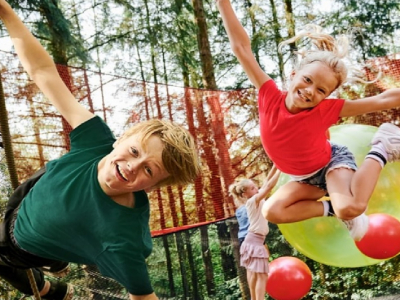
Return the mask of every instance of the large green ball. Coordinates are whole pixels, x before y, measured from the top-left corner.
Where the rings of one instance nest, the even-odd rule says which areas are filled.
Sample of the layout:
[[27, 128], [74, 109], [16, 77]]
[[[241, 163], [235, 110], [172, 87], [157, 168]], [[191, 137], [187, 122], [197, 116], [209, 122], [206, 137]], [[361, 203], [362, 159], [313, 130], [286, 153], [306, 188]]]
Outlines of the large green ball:
[[[316, 261], [327, 265], [339, 267], [360, 267], [375, 264], [382, 261], [370, 258], [362, 254], [355, 245], [343, 223], [334, 217], [320, 217], [294, 223], [278, 225], [283, 235], [290, 244], [301, 253], [310, 258]], [[371, 198], [368, 207], [367, 214], [378, 213], [385, 213], [391, 215], [400, 220], [400, 185], [398, 184], [400, 179], [400, 162], [387, 164], [380, 175], [379, 181]], [[357, 165], [360, 166], [369, 150], [370, 150], [370, 142], [378, 127], [355, 124], [333, 126], [330, 130], [331, 141], [338, 144], [346, 145], [356, 158]], [[287, 182], [290, 178], [286, 175], [282, 175], [278, 183], [277, 188]]]

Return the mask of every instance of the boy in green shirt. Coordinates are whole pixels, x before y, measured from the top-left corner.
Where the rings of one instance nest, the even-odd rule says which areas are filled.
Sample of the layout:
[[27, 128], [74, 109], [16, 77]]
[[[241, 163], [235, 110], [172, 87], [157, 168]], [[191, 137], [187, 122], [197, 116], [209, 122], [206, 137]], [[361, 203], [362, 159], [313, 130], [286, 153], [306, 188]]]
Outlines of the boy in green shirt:
[[118, 281], [127, 289], [131, 300], [153, 300], [158, 299], [152, 289], [145, 261], [152, 249], [152, 243], [149, 226], [149, 203], [146, 192], [165, 185], [190, 183], [196, 178], [200, 170], [198, 156], [193, 138], [187, 131], [173, 123], [154, 119], [137, 124], [127, 131], [117, 140], [104, 122], [78, 103], [61, 79], [51, 58], [22, 22], [5, 0], [0, 0], [0, 17], [8, 31], [17, 53], [25, 70], [44, 94], [73, 128], [70, 134], [71, 144], [70, 152], [46, 165], [45, 171], [41, 170], [16, 190], [9, 202], [3, 227], [3, 241], [0, 246], [0, 276], [22, 292], [32, 294], [25, 269], [32, 268], [42, 299], [68, 300], [72, 294], [67, 285], [44, 280], [42, 266], [52, 267], [60, 261], [96, 265], [102, 274]]

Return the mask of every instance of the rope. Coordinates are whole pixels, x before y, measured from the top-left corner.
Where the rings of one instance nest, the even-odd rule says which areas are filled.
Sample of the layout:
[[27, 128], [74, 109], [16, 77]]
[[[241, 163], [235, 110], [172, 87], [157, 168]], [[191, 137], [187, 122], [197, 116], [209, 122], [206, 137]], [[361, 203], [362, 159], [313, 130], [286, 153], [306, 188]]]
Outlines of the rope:
[[26, 271], [28, 276], [31, 287], [34, 294], [34, 298], [37, 300], [40, 300], [41, 298], [36, 282], [34, 277], [32, 269], [29, 269]]

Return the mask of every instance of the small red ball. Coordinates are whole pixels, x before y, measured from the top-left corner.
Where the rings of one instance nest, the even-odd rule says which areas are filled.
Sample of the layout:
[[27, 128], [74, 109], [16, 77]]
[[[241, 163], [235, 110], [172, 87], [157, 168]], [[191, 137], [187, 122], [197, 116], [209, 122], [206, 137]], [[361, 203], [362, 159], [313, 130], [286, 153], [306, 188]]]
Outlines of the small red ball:
[[369, 215], [369, 223], [368, 230], [364, 237], [359, 241], [355, 242], [358, 249], [366, 256], [376, 259], [387, 259], [397, 255], [400, 251], [400, 222], [394, 217], [390, 215], [381, 213], [378, 213]]
[[304, 262], [297, 258], [293, 257], [281, 257], [274, 260], [270, 263], [270, 269], [266, 286], [267, 293], [275, 300], [298, 300], [305, 296], [310, 291], [312, 284], [312, 273], [308, 266]]

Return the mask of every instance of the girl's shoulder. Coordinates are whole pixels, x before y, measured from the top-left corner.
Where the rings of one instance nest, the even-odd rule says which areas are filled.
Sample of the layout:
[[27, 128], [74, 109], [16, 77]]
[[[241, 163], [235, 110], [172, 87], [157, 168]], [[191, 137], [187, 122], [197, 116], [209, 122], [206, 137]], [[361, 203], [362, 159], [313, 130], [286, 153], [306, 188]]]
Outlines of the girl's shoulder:
[[262, 84], [258, 91], [259, 95], [264, 95], [262, 94], [268, 93], [272, 91], [277, 91], [281, 92], [281, 91], [278, 87], [276, 83], [273, 79], [270, 78]]
[[247, 200], [246, 204], [246, 208], [251, 208], [253, 205], [254, 207], [254, 205], [256, 201], [256, 195], [258, 194], [254, 195], [250, 198]]

